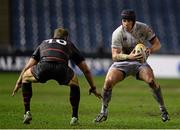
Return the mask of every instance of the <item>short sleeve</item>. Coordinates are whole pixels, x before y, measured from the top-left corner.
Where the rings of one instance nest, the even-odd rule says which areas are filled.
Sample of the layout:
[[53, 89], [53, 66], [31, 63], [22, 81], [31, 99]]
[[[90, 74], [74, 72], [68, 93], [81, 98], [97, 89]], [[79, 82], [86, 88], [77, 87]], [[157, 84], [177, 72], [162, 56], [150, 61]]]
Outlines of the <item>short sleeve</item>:
[[76, 66], [77, 65], [81, 62], [85, 60], [85, 59], [77, 48], [72, 42], [70, 45], [72, 52], [70, 56], [70, 58], [74, 63], [75, 61]]
[[112, 42], [111, 47], [114, 48], [122, 48], [122, 41], [121, 43], [122, 39], [122, 34], [120, 29], [122, 29], [120, 27], [118, 28], [113, 32], [112, 37]]
[[40, 47], [38, 46], [34, 52], [33, 51], [32, 58], [33, 58], [37, 61], [41, 60], [40, 59]]
[[156, 36], [153, 30], [147, 25], [146, 26], [146, 30], [145, 28], [146, 34], [145, 32], [146, 36], [146, 38], [149, 42], [150, 41]]

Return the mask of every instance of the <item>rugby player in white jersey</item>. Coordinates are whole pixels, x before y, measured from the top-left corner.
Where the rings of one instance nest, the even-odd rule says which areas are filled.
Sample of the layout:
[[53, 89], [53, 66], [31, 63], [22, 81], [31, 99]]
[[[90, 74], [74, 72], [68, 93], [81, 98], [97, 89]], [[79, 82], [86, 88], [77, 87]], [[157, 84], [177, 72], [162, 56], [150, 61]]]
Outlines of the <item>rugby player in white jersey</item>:
[[[167, 121], [170, 119], [166, 108], [163, 99], [160, 86], [158, 84], [155, 80], [154, 74], [152, 69], [147, 62], [142, 63], [138, 61], [142, 58], [142, 54], [138, 55], [132, 52], [134, 48], [139, 42], [144, 44], [147, 48], [146, 51], [146, 55], [148, 56], [153, 53], [159, 50], [161, 46], [160, 42], [158, 38], [150, 27], [144, 23], [136, 21], [136, 16], [134, 11], [130, 9], [126, 9], [121, 12], [122, 25], [120, 26], [113, 32], [112, 37], [112, 46], [111, 44], [112, 52], [112, 58], [114, 62], [109, 69], [107, 73], [102, 92], [103, 99], [102, 102], [102, 107], [100, 112], [94, 121], [97, 123], [101, 122], [106, 120], [108, 115], [108, 105], [111, 99], [113, 87], [119, 82], [123, 80], [128, 76], [131, 75], [136, 77], [136, 79], [141, 80], [148, 84], [149, 86], [152, 90], [153, 95], [155, 99], [159, 105], [159, 107], [161, 114], [161, 118], [163, 122]], [[147, 46], [147, 44], [149, 45], [151, 46]]]

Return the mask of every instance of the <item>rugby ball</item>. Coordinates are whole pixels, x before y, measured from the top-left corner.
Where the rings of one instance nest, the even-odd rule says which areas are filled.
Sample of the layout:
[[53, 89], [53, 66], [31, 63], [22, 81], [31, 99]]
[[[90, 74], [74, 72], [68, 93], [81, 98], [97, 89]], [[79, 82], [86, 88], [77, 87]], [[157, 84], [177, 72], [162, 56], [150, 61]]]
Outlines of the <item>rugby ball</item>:
[[135, 55], [142, 54], [143, 57], [140, 59], [141, 64], [142, 63], [146, 62], [147, 58], [146, 51], [145, 53], [146, 49], [146, 46], [144, 44], [140, 43], [136, 45], [134, 49], [134, 53], [137, 54]]

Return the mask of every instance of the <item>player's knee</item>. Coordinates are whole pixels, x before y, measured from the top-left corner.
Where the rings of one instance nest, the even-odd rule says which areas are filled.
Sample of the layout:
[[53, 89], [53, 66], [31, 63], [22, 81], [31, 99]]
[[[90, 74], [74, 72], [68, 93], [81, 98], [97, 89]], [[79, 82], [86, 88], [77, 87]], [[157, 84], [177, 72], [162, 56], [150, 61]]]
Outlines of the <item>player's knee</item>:
[[145, 82], [149, 84], [150, 84], [154, 81], [153, 80], [152, 78], [148, 78], [148, 80], [147, 78]]
[[144, 81], [149, 84], [152, 84], [154, 81], [155, 80], [151, 77], [149, 77], [144, 80]]
[[149, 84], [149, 86], [153, 89], [157, 89], [161, 87], [154, 81], [156, 80], [152, 80]]
[[26, 70], [22, 76], [22, 82], [25, 83], [31, 82], [35, 79], [31, 77], [34, 77], [32, 74], [30, 69], [29, 69], [27, 70]]
[[111, 90], [114, 85], [114, 80], [112, 78], [108, 78], [105, 80], [104, 89], [109, 90], [110, 88]]
[[76, 75], [74, 74], [73, 78], [72, 78], [68, 84], [70, 86], [79, 86], [78, 79]]
[[155, 82], [153, 78], [149, 79], [148, 78], [147, 82], [152, 89], [155, 89], [159, 88], [159, 85], [155, 83]]
[[28, 81], [28, 77], [27, 73], [24, 73], [22, 76], [22, 81], [23, 83], [27, 83]]

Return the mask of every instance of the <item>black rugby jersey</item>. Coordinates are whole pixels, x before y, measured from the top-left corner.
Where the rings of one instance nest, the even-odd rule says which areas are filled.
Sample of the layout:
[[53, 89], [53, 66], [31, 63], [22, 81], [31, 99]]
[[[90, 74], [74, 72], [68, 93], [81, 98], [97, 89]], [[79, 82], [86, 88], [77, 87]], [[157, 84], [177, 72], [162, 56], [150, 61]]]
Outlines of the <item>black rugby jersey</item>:
[[35, 60], [40, 61], [48, 61], [63, 62], [68, 63], [69, 60], [71, 60], [77, 64], [78, 64], [84, 60], [84, 58], [81, 54], [80, 52], [74, 45], [71, 41], [66, 41], [62, 39], [47, 39], [49, 40], [44, 40], [37, 48], [34, 52], [32, 56]]

